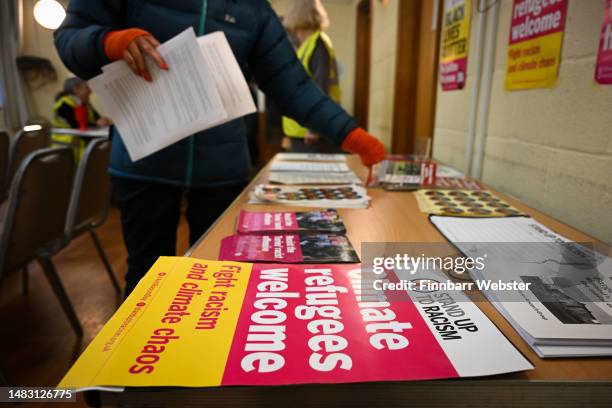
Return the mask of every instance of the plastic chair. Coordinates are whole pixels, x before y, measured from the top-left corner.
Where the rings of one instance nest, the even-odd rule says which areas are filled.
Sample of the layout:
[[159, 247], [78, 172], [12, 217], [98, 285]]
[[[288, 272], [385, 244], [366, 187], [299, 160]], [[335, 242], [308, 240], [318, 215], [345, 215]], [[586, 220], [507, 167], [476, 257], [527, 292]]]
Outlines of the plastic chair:
[[107, 272], [116, 291], [120, 293], [121, 289], [94, 229], [106, 222], [111, 196], [110, 180], [107, 171], [109, 165], [110, 145], [109, 140], [97, 139], [89, 143], [78, 165], [71, 195], [64, 233], [64, 246], [68, 245], [72, 239], [87, 231], [90, 234]]
[[9, 274], [25, 267], [33, 260], [38, 260], [73, 329], [78, 336], [82, 336], [82, 328], [51, 259], [63, 246], [66, 217], [71, 193], [75, 165], [72, 150], [66, 147], [43, 149], [33, 152], [24, 159], [16, 172], [9, 194], [7, 214], [2, 229], [0, 239], [0, 283]]
[[8, 185], [7, 179], [8, 167], [9, 152], [10, 146], [10, 137], [8, 132], [4, 130], [0, 130], [0, 202], [4, 201], [7, 193]]
[[10, 147], [8, 170], [6, 181], [7, 189], [11, 184], [12, 180], [16, 172], [24, 158], [34, 151], [47, 147], [50, 136], [49, 130], [41, 125], [32, 125], [17, 132], [14, 140]]

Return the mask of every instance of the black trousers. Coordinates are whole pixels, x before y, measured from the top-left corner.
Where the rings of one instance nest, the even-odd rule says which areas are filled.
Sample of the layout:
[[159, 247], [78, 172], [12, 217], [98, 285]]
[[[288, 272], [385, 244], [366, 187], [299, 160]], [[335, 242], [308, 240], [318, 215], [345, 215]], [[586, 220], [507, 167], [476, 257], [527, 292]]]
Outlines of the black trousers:
[[157, 183], [136, 181], [124, 178], [112, 177], [113, 200], [120, 209], [123, 238], [128, 251], [125, 296], [127, 297], [146, 273], [160, 256], [176, 256], [177, 230], [180, 216], [182, 197], [186, 196], [188, 204], [186, 214], [189, 227], [189, 241], [192, 246], [242, 191], [244, 185], [237, 186], [189, 189]]

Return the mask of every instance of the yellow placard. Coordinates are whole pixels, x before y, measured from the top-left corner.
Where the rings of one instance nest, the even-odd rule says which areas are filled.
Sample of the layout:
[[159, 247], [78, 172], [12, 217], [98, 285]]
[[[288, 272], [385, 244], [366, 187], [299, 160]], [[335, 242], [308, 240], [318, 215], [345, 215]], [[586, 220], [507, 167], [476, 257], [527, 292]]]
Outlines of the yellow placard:
[[464, 89], [467, 78], [467, 59], [469, 44], [470, 21], [471, 11], [471, 0], [445, 0], [444, 5], [444, 14], [442, 30], [439, 71], [440, 76], [439, 80], [442, 90], [447, 91]]
[[512, 10], [508, 51], [507, 56], [505, 86], [505, 90], [518, 90], [536, 88], [545, 88], [554, 86], [557, 80], [567, 8], [567, 0], [549, 0], [543, 3], [526, 0], [514, 0]]
[[445, 63], [458, 59], [467, 57], [469, 45], [470, 20], [471, 12], [471, 0], [446, 0], [445, 3], [442, 31], [442, 44], [440, 58], [440, 62]]
[[535, 88], [550, 87], [554, 86], [556, 82], [559, 65], [560, 54], [563, 32], [558, 32], [549, 35], [525, 41], [509, 46], [508, 51], [508, 57], [505, 86], [507, 90], [515, 90]]
[[185, 386], [220, 385], [231, 345], [231, 340], [235, 330], [252, 268], [251, 264], [221, 261], [205, 261], [192, 258], [172, 257], [161, 257], [141, 281], [133, 292], [95, 338], [59, 384], [59, 388], [82, 388], [101, 385], [114, 386]]

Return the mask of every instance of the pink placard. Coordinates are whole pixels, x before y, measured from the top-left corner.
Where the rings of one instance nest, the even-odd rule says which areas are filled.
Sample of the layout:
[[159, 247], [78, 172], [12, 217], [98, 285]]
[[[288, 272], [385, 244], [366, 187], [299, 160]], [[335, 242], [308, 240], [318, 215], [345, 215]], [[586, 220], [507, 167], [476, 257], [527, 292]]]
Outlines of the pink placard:
[[260, 212], [254, 212], [241, 210], [239, 217], [237, 229], [238, 233], [258, 233], [268, 231], [289, 232], [298, 230], [298, 224], [295, 212], [268, 211]]
[[514, 0], [512, 11], [511, 25], [509, 43], [511, 45], [520, 42], [540, 37], [557, 32], [563, 31], [567, 7], [567, 0], [549, 0], [544, 4], [540, 2], [525, 0]]
[[220, 260], [228, 260], [246, 262], [271, 262], [294, 263], [303, 262], [304, 258], [301, 249], [299, 236], [295, 234], [277, 235], [264, 234], [260, 235], [235, 235], [224, 238], [221, 243], [220, 256]]
[[606, 3], [604, 15], [604, 19], [601, 30], [599, 42], [599, 47], [595, 75], [595, 80], [600, 84], [606, 84], [604, 85], [612, 84], [612, 0], [607, 0]]
[[455, 90], [459, 90], [464, 89], [467, 75], [467, 58], [462, 58], [452, 61], [440, 64], [440, 82], [441, 86], [444, 91]]
[[386, 302], [359, 297], [361, 269], [354, 265], [254, 265], [230, 351], [221, 385], [268, 385], [408, 380], [459, 377], [456, 369], [406, 293], [392, 292]]

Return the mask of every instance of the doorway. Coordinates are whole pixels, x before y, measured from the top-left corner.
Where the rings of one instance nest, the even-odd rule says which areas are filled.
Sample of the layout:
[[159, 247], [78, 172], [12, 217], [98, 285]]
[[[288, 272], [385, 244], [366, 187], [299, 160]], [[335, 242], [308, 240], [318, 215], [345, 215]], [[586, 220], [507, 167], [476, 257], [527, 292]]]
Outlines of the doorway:
[[372, 11], [371, 0], [362, 0], [357, 4], [356, 46], [355, 82], [354, 93], [354, 114], [357, 126], [367, 129], [368, 124], [369, 106], [370, 82], [371, 44], [372, 16]]
[[425, 153], [417, 150], [417, 146], [433, 145], [433, 132], [435, 116], [436, 95], [437, 87], [440, 14], [441, 0], [426, 0], [416, 1], [399, 1], [395, 90], [392, 139], [392, 152], [400, 154]]

